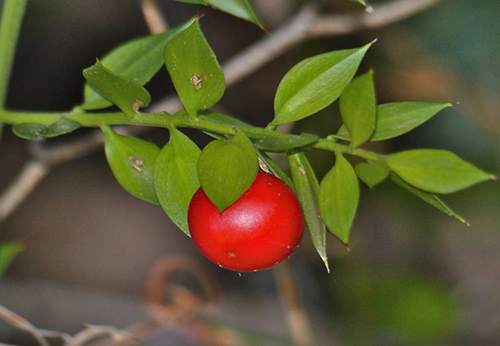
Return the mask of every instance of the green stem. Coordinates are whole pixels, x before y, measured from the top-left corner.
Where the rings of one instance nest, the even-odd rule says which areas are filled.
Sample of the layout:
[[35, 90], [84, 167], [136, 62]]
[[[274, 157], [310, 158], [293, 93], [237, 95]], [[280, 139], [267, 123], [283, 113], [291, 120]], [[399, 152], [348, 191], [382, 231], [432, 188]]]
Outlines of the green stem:
[[365, 150], [357, 148], [352, 148], [346, 145], [341, 144], [325, 139], [320, 139], [314, 146], [314, 148], [336, 152], [334, 151], [340, 152], [344, 154], [348, 154], [357, 156], [371, 161], [375, 161], [379, 159], [379, 155], [375, 153]]
[[[77, 122], [86, 127], [98, 127], [112, 125], [131, 125], [146, 126], [166, 128], [171, 125], [180, 128], [193, 128], [204, 131], [225, 135], [233, 135], [236, 128], [240, 128], [247, 136], [254, 139], [267, 137], [266, 136], [270, 131], [263, 128], [247, 126], [240, 127], [236, 124], [225, 124], [200, 115], [198, 118], [190, 118], [184, 113], [177, 113], [172, 115], [165, 112], [157, 113], [138, 113], [135, 118], [130, 118], [121, 113], [80, 113], [76, 112], [52, 113], [38, 113], [32, 112], [0, 110], [0, 122], [6, 123], [12, 125], [27, 123], [35, 123], [50, 124], [58, 120], [63, 117]], [[375, 153], [361, 149], [355, 148], [353, 149], [346, 145], [337, 143], [328, 139], [319, 139], [311, 148], [343, 153], [357, 156], [368, 160], [375, 161], [379, 159], [379, 155]], [[290, 134], [291, 138], [297, 136]]]
[[5, 0], [2, 12], [0, 27], [0, 108], [4, 108], [7, 95], [9, 81], [11, 74], [13, 62], [22, 21], [27, 3], [27, 0]]

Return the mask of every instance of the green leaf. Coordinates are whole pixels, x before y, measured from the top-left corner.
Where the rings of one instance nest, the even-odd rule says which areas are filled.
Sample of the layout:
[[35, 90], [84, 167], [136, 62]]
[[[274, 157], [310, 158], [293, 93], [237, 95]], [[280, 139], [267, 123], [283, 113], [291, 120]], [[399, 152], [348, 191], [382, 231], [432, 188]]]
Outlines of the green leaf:
[[403, 180], [393, 173], [390, 176], [392, 181], [404, 189], [420, 198], [421, 199], [431, 205], [448, 215], [455, 218], [469, 227], [471, 225], [462, 217], [456, 213], [443, 202], [439, 197], [435, 195], [418, 189], [413, 187], [405, 182]]
[[141, 199], [159, 205], [154, 186], [154, 173], [155, 163], [160, 150], [156, 145], [147, 141], [134, 137], [119, 135], [115, 133], [108, 127], [101, 127], [105, 136], [105, 151], [107, 160], [116, 179], [124, 189], [134, 196]]
[[151, 98], [148, 92], [138, 83], [133, 80], [114, 73], [105, 67], [98, 61], [95, 65], [84, 70], [83, 75], [90, 85], [104, 97], [111, 102], [120, 108], [125, 115], [132, 118], [138, 113], [138, 109], [149, 105]]
[[6, 243], [0, 244], [0, 278], [3, 276], [7, 268], [18, 254], [18, 253], [22, 251], [24, 247], [19, 243], [15, 242], [10, 242], [12, 243]]
[[260, 149], [256, 149], [257, 154], [260, 159], [265, 165], [267, 169], [262, 169], [268, 171], [286, 183], [293, 190], [295, 190], [293, 182], [287, 174], [262, 150]]
[[288, 154], [288, 158], [296, 193], [302, 206], [306, 222], [314, 245], [316, 250], [323, 262], [328, 272], [330, 272], [326, 250], [326, 228], [324, 223], [321, 218], [318, 202], [319, 192], [319, 185], [315, 174], [307, 158], [303, 152], [295, 151]]
[[469, 163], [461, 159], [452, 152], [442, 150], [426, 149], [418, 149], [393, 154], [386, 156], [386, 162], [391, 169], [401, 178], [408, 183], [420, 189], [435, 193], [451, 193], [471, 186], [485, 180], [496, 179], [494, 175], [486, 173]]
[[299, 120], [307, 117], [325, 108], [336, 100], [353, 77], [363, 57], [368, 49], [371, 45], [371, 43], [360, 48], [347, 50], [343, 50], [326, 53], [306, 59], [294, 66], [285, 76], [280, 83], [276, 93], [274, 105], [275, 117], [271, 124], [275, 125], [287, 123]]
[[200, 153], [200, 148], [174, 126], [169, 127], [170, 135], [170, 141], [163, 148], [157, 158], [154, 177], [155, 188], [158, 199], [164, 211], [169, 217], [186, 235], [190, 236], [187, 220], [187, 214], [189, 205], [192, 197], [200, 185], [197, 174], [197, 164]]
[[355, 166], [355, 170], [359, 178], [367, 185], [372, 188], [384, 181], [389, 175], [390, 171], [387, 165], [381, 160], [371, 162], [363, 162], [359, 163]]
[[198, 111], [206, 109], [217, 103], [223, 95], [225, 88], [225, 81], [223, 72], [216, 59], [214, 54], [203, 35], [199, 26], [199, 21], [197, 18], [192, 24], [169, 41], [165, 47], [164, 56], [167, 69], [172, 79], [175, 88], [184, 106], [191, 117], [196, 116]]
[[239, 18], [253, 23], [263, 29], [263, 27], [260, 21], [251, 7], [248, 0], [177, 0], [175, 1], [186, 3], [202, 5], [209, 6]]
[[351, 228], [356, 212], [359, 201], [359, 183], [355, 172], [350, 163], [338, 152], [336, 155], [336, 162], [334, 166], [326, 175], [320, 184], [319, 199], [319, 204], [321, 215], [330, 232], [338, 238], [343, 243], [347, 246]]
[[[379, 141], [397, 137], [410, 131], [427, 121], [444, 108], [453, 106], [449, 103], [408, 102], [399, 102], [395, 103], [388, 103], [377, 106], [377, 116], [376, 127], [373, 135], [369, 141]], [[351, 137], [345, 126], [342, 126], [337, 135], [338, 138], [350, 141]]]
[[345, 89], [339, 99], [339, 105], [342, 119], [350, 134], [352, 147], [356, 147], [367, 141], [371, 136], [375, 128], [376, 116], [376, 100], [374, 83], [373, 78], [373, 70], [358, 77], [351, 81]]
[[369, 13], [373, 13], [374, 11], [373, 7], [366, 2], [367, 1], [361, 0], [350, 0], [350, 1], [358, 3], [364, 7], [366, 12]]
[[[157, 35], [149, 35], [126, 43], [114, 49], [100, 60], [102, 64], [115, 73], [135, 81], [141, 85], [146, 84], [160, 69], [164, 63], [164, 48], [167, 42], [176, 34], [192, 23], [192, 19], [188, 22]], [[89, 84], [86, 84], [84, 90], [84, 101], [80, 108], [88, 110], [94, 110], [106, 108], [112, 106], [112, 104], [91, 88]]]
[[226, 140], [216, 140], [208, 144], [203, 150], [199, 158], [197, 168], [199, 180], [204, 191], [215, 206], [222, 211], [232, 204], [248, 189], [255, 179], [259, 166], [257, 157], [252, 144], [246, 135], [241, 131], [237, 131], [233, 138]]
[[70, 133], [82, 126], [78, 123], [69, 119], [63, 117], [53, 123], [48, 125], [47, 124], [31, 123], [25, 123], [14, 125], [12, 129], [15, 135], [21, 138], [26, 139], [33, 139], [43, 137], [50, 138]]

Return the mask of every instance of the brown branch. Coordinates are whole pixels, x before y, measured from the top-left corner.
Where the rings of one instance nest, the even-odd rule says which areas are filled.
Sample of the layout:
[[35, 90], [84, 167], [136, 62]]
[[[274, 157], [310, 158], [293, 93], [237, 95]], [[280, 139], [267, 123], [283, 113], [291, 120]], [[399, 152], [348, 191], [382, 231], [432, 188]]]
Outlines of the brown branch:
[[143, 15], [144, 18], [149, 30], [153, 34], [158, 34], [168, 29], [168, 25], [166, 20], [158, 5], [156, 0], [141, 0], [140, 4]]
[[1, 305], [0, 306], [0, 317], [5, 321], [11, 325], [19, 329], [27, 332], [31, 334], [38, 343], [39, 345], [44, 346], [50, 346], [43, 336], [41, 332], [34, 326], [29, 322], [20, 316], [9, 310]]
[[0, 223], [9, 217], [24, 200], [36, 187], [39, 183], [49, 172], [48, 166], [42, 162], [37, 160], [31, 160], [26, 163], [18, 174], [15, 179], [2, 194], [0, 197]]
[[311, 328], [309, 319], [301, 303], [298, 292], [291, 273], [288, 263], [285, 261], [274, 268], [274, 272], [278, 289], [278, 292], [283, 305], [288, 326], [294, 344], [301, 346], [311, 346], [315, 344], [312, 330]]
[[[361, 30], [378, 28], [405, 19], [437, 4], [443, 0], [401, 0], [392, 3], [375, 7], [373, 14], [362, 13], [328, 16], [320, 16], [314, 6], [306, 6], [286, 23], [275, 31], [234, 56], [223, 64], [227, 87], [233, 85], [250, 75], [294, 46], [304, 41], [315, 38], [328, 36], [332, 37], [351, 33]], [[0, 220], [5, 220], [29, 194], [43, 178], [48, 173], [40, 174], [34, 174], [35, 169], [29, 166], [43, 165], [47, 168], [85, 155], [102, 147], [103, 138], [100, 132], [96, 131], [92, 136], [47, 148], [42, 144], [37, 152], [37, 160], [27, 164], [21, 173], [21, 178], [15, 179], [8, 188], [0, 197]], [[151, 31], [159, 30], [160, 24], [156, 23], [159, 12], [153, 0], [142, 0], [144, 14]], [[151, 112], [163, 111], [174, 112], [182, 106], [176, 96], [170, 96], [150, 107]], [[144, 128], [126, 128], [129, 133], [139, 133]], [[32, 181], [28, 182], [26, 177], [34, 177]], [[150, 9], [144, 10], [144, 5]]]

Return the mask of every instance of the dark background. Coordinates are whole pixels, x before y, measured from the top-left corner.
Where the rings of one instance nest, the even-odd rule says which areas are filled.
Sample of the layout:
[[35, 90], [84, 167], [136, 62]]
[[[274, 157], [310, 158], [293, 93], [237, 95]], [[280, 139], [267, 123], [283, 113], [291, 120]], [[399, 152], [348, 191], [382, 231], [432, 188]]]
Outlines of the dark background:
[[[493, 344], [500, 339], [500, 185], [491, 181], [443, 199], [471, 223], [470, 229], [387, 182], [371, 192], [363, 185], [361, 203], [353, 229], [350, 254], [330, 236], [328, 248], [332, 273], [327, 275], [307, 236], [289, 262], [319, 343], [328, 344], [406, 344]], [[160, 256], [181, 254], [191, 257], [221, 284], [222, 298], [214, 313], [217, 321], [263, 335], [287, 338], [286, 323], [280, 307], [272, 271], [238, 275], [212, 265], [200, 255], [192, 242], [171, 223], [160, 208], [129, 196], [115, 180], [101, 151], [55, 168], [18, 210], [1, 226], [0, 241], [21, 241], [25, 247], [0, 284], [0, 303], [31, 321], [37, 327], [76, 333], [83, 323], [111, 325], [121, 329], [146, 317], [140, 301], [149, 268]], [[487, 171], [500, 173], [500, 117], [500, 70], [497, 63], [500, 52], [500, 2], [494, 1], [451, 0], [408, 20], [382, 29], [349, 36], [311, 41], [298, 46], [226, 91], [220, 105], [226, 112], [257, 125], [265, 125], [273, 118], [273, 97], [280, 80], [291, 67], [303, 58], [329, 50], [358, 47], [377, 37], [378, 41], [369, 51], [359, 71], [375, 68], [379, 103], [411, 100], [460, 102], [459, 106], [447, 109], [416, 130], [398, 139], [371, 145], [372, 150], [391, 152], [413, 148], [436, 148], [450, 150]], [[101, 0], [32, 0], [28, 6], [15, 63], [7, 106], [12, 109], [39, 110], [66, 110], [81, 102], [83, 80], [81, 70], [122, 42], [148, 33], [137, 1]], [[255, 26], [211, 9], [159, 0], [170, 26], [178, 25], [196, 13], [205, 13], [201, 27], [221, 63], [265, 34]], [[5, 189], [28, 158], [27, 142], [14, 136], [6, 127], [0, 147], [0, 189]], [[270, 32], [301, 5], [300, 1], [253, 1]], [[315, 116], [299, 122], [293, 131], [308, 131], [326, 135], [336, 132], [341, 123], [336, 103]], [[156, 101], [174, 91], [164, 69], [146, 86]], [[31, 338], [0, 321], [0, 342], [29, 345]], [[174, 328], [149, 344], [193, 345]], [[313, 152], [310, 157], [321, 177], [333, 165], [333, 155]], [[362, 11], [361, 7], [336, 1], [322, 1], [331, 12]], [[152, 130], [141, 136], [162, 145], [168, 140], [168, 131]], [[209, 139], [193, 131], [186, 131], [202, 147]]]

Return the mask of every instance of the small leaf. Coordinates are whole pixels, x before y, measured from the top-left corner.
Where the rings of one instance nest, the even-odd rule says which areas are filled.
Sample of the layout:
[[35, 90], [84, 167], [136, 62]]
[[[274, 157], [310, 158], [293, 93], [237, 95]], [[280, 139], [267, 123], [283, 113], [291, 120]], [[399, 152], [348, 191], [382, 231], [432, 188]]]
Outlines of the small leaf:
[[222, 211], [232, 204], [248, 189], [255, 179], [259, 168], [258, 161], [255, 151], [252, 144], [246, 135], [238, 130], [232, 139], [224, 140], [216, 140], [208, 144], [202, 151], [198, 161], [198, 176], [204, 191], [215, 206]]
[[[172, 37], [192, 23], [192, 19], [188, 22], [157, 35], [149, 35], [126, 43], [116, 48], [101, 59], [101, 63], [113, 72], [120, 75], [133, 80], [142, 85], [146, 84], [160, 69], [164, 63], [164, 48], [166, 44]], [[79, 107], [86, 110], [94, 110], [106, 108], [112, 106], [112, 104], [91, 88], [87, 82], [84, 89], [84, 103]]]
[[114, 132], [108, 127], [101, 127], [105, 136], [105, 151], [107, 160], [115, 177], [122, 187], [131, 194], [136, 197], [155, 204], [159, 204], [156, 195], [154, 187], [154, 173], [155, 163], [160, 150], [156, 145], [147, 141], [134, 137], [119, 135]]
[[[427, 121], [444, 108], [453, 106], [449, 103], [408, 102], [399, 102], [395, 103], [388, 103], [377, 106], [377, 116], [376, 127], [373, 135], [370, 139], [371, 142], [384, 140], [397, 137], [410, 131]], [[345, 126], [342, 126], [337, 135], [338, 138], [350, 141], [351, 137]]]
[[21, 138], [26, 139], [32, 139], [39, 138], [41, 137], [40, 133], [46, 128], [50, 125], [45, 124], [33, 123], [23, 123], [21, 124], [17, 124], [12, 127], [12, 130], [15, 135]]
[[321, 218], [318, 202], [319, 190], [319, 185], [315, 174], [307, 158], [303, 152], [297, 151], [288, 154], [289, 163], [296, 192], [303, 209], [306, 222], [314, 245], [316, 250], [323, 262], [328, 272], [330, 272], [326, 250], [326, 228]]
[[266, 166], [268, 171], [286, 183], [293, 190], [295, 190], [293, 182], [287, 174], [262, 150], [261, 149], [257, 149], [256, 151], [258, 156], [263, 162]]
[[196, 171], [200, 150], [197, 145], [181, 132], [174, 127], [169, 127], [170, 135], [170, 141], [163, 148], [157, 158], [154, 177], [156, 194], [163, 209], [169, 217], [186, 235], [190, 236], [187, 220], [187, 214], [190, 202], [192, 197], [200, 185]]
[[390, 177], [392, 181], [404, 189], [415, 195], [424, 201], [438, 209], [448, 215], [455, 218], [469, 227], [471, 225], [462, 217], [456, 213], [450, 208], [437, 196], [413, 187], [405, 182], [400, 178], [396, 175], [392, 173]]
[[367, 1], [361, 0], [349, 0], [360, 4], [363, 6], [364, 6], [366, 12], [369, 13], [373, 13], [374, 11], [373, 7], [369, 5]]
[[386, 162], [391, 169], [402, 179], [408, 183], [420, 189], [435, 193], [451, 193], [471, 186], [485, 180], [495, 179], [494, 175], [486, 173], [469, 163], [461, 159], [452, 152], [442, 150], [426, 149], [418, 149], [392, 154], [386, 157]]
[[263, 27], [260, 21], [251, 7], [248, 0], [175, 0], [179, 2], [209, 6], [239, 18], [253, 23], [263, 29]]
[[114, 73], [105, 67], [97, 60], [97, 63], [91, 67], [84, 70], [83, 74], [88, 83], [105, 98], [120, 108], [124, 114], [131, 118], [135, 116], [139, 108], [148, 106], [151, 101], [151, 98], [148, 92], [138, 83], [130, 79]]
[[350, 134], [351, 142], [351, 147], [356, 147], [367, 141], [371, 136], [375, 128], [376, 116], [376, 103], [375, 90], [372, 71], [371, 71], [352, 80], [342, 93], [339, 100], [340, 113], [343, 121]]
[[336, 162], [334, 166], [326, 175], [320, 185], [319, 198], [319, 203], [321, 215], [330, 232], [338, 238], [343, 243], [347, 245], [351, 228], [356, 212], [359, 201], [359, 183], [355, 172], [350, 163], [338, 152], [336, 155]]
[[223, 95], [225, 88], [225, 82], [224, 75], [221, 68], [218, 63], [214, 54], [200, 30], [198, 18], [192, 24], [169, 41], [165, 47], [164, 56], [167, 69], [172, 79], [175, 88], [184, 106], [191, 117], [196, 116], [198, 111], [206, 109], [217, 103]]
[[39, 133], [41, 137], [50, 138], [70, 133], [81, 127], [81, 124], [63, 117], [51, 124]]
[[278, 87], [274, 102], [275, 118], [271, 124], [275, 125], [287, 123], [299, 120], [307, 117], [325, 108], [336, 100], [353, 77], [363, 57], [372, 43], [360, 48], [336, 51], [322, 54], [304, 60], [293, 67], [285, 76]]
[[12, 129], [15, 135], [21, 138], [26, 139], [33, 139], [43, 137], [50, 138], [70, 133], [82, 126], [78, 123], [69, 119], [63, 117], [53, 123], [48, 125], [47, 124], [31, 123], [25, 123], [14, 125]]
[[387, 165], [383, 161], [379, 160], [372, 162], [363, 162], [359, 163], [355, 166], [355, 170], [359, 178], [367, 185], [372, 188], [384, 181], [389, 175], [390, 171]]
[[23, 246], [19, 243], [15, 242], [10, 242], [12, 243], [6, 243], [0, 244], [0, 278], [3, 276], [7, 268], [18, 254], [20, 252], [23, 250]]

